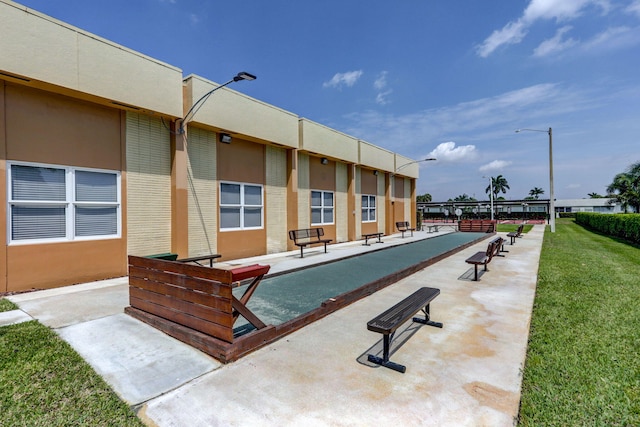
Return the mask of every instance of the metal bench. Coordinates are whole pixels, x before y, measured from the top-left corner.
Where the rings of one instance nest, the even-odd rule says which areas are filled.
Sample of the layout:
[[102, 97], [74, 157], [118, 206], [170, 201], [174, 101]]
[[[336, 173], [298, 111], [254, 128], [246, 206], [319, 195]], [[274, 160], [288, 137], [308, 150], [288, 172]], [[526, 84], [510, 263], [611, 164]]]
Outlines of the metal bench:
[[484, 265], [484, 271], [487, 271], [487, 266], [491, 261], [496, 252], [496, 249], [499, 250], [499, 246], [495, 242], [496, 238], [487, 245], [487, 250], [482, 252], [478, 252], [473, 255], [465, 260], [466, 263], [474, 265], [474, 281], [478, 281], [478, 265]]
[[507, 234], [508, 238], [509, 236], [511, 241], [510, 243], [512, 246], [515, 242], [515, 239], [519, 237], [521, 237], [523, 230], [523, 224], [520, 224], [517, 229], [516, 231], [510, 232]]
[[381, 232], [376, 232], [374, 233], [366, 233], [361, 236], [365, 238], [365, 242], [364, 245], [369, 246], [368, 241], [371, 238], [377, 237], [377, 243], [383, 243], [381, 240], [381, 236], [385, 234]]
[[293, 241], [295, 245], [300, 247], [301, 258], [303, 258], [303, 248], [309, 245], [323, 243], [324, 245], [324, 252], [327, 253], [327, 244], [333, 241], [331, 239], [327, 239], [323, 238], [324, 234], [323, 228], [315, 228], [292, 230], [289, 231], [289, 238]]
[[494, 244], [494, 255], [492, 256], [497, 256], [504, 257], [503, 252], [509, 252], [505, 250], [504, 249], [504, 245], [506, 240], [499, 236], [490, 241], [490, 243]]
[[415, 228], [411, 228], [410, 223], [407, 221], [402, 221], [400, 222], [396, 222], [396, 226], [398, 230], [402, 233], [402, 238], [404, 238], [404, 233], [408, 231], [412, 232], [411, 233], [411, 236], [413, 236], [413, 231], [415, 231]]
[[431, 321], [429, 308], [430, 302], [440, 294], [440, 290], [435, 288], [422, 287], [415, 292], [392, 307], [368, 322], [367, 329], [371, 331], [383, 334], [383, 354], [382, 358], [372, 354], [368, 354], [368, 360], [373, 363], [404, 373], [407, 368], [403, 365], [389, 361], [390, 344], [397, 329], [420, 310], [424, 312], [425, 318], [413, 317], [413, 321], [419, 323], [440, 328], [444, 327], [442, 323]]

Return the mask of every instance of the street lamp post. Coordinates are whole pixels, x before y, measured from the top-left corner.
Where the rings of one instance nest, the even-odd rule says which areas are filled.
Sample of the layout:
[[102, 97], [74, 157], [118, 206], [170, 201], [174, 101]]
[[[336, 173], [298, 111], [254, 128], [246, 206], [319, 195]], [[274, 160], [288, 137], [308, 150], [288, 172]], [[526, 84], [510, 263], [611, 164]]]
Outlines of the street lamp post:
[[518, 133], [524, 131], [543, 132], [548, 133], [549, 141], [549, 169], [550, 191], [550, 203], [549, 207], [550, 221], [550, 228], [552, 233], [555, 233], [555, 204], [554, 197], [553, 174], [553, 161], [552, 138], [552, 129], [553, 128], [549, 127], [548, 131], [543, 130], [531, 129], [519, 129], [514, 132]]
[[[494, 219], [494, 210], [493, 191], [493, 179], [492, 177], [488, 177], [490, 181], [490, 199], [491, 215], [490, 217], [493, 222]], [[487, 178], [485, 175], [483, 178]]]

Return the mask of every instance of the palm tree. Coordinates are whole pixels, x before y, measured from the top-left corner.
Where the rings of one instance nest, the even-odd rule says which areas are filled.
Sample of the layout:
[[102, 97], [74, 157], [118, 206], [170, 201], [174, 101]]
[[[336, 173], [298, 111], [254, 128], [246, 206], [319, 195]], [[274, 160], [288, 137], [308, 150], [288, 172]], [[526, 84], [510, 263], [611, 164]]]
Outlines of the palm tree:
[[599, 193], [594, 192], [586, 194], [588, 195], [590, 199], [604, 198], [605, 196], [600, 195]]
[[506, 179], [501, 175], [496, 176], [498, 177], [491, 177], [492, 184], [485, 189], [485, 191], [488, 195], [491, 191], [491, 187], [493, 187], [494, 200], [499, 198], [497, 194], [502, 193], [506, 194], [506, 191], [510, 188]]
[[450, 199], [447, 201], [452, 202], [474, 202], [478, 201], [474, 198], [470, 196], [465, 193], [461, 194], [463, 195], [456, 196], [454, 199]]
[[544, 194], [544, 190], [538, 187], [534, 187], [531, 191], [530, 189], [529, 195], [533, 198], [537, 200], [540, 197], [538, 196]]
[[640, 212], [640, 161], [628, 167], [627, 171], [616, 175], [612, 183], [607, 188], [607, 192], [612, 202], [620, 203], [626, 213], [627, 207], [631, 206], [636, 212]]

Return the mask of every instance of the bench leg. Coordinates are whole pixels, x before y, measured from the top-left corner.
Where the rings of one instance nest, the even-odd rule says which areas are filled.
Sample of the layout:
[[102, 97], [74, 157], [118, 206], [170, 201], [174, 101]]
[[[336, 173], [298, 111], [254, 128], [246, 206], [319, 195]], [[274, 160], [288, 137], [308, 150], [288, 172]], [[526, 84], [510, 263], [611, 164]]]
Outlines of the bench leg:
[[324, 246], [324, 252], [327, 253], [327, 244], [325, 241]]
[[303, 246], [300, 246], [301, 256], [302, 259], [303, 257]]
[[430, 306], [428, 303], [422, 310], [425, 316], [425, 318], [414, 317], [412, 320], [417, 323], [442, 328], [444, 323], [432, 321], [430, 319]]
[[478, 281], [478, 265], [476, 264], [474, 264], [474, 271], [475, 275], [474, 277], [474, 281]]
[[368, 361], [391, 369], [401, 373], [405, 373], [407, 368], [403, 365], [392, 362], [389, 359], [390, 343], [393, 338], [394, 334], [384, 334], [383, 337], [383, 358], [370, 354], [368, 356]]

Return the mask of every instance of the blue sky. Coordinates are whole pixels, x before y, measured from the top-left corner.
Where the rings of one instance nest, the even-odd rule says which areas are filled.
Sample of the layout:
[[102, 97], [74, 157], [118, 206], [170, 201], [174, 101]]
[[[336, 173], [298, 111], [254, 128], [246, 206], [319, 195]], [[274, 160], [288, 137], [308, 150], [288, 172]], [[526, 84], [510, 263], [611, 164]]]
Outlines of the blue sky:
[[231, 88], [342, 132], [415, 159], [435, 156], [439, 161], [421, 163], [417, 194], [430, 193], [437, 202], [465, 193], [485, 201], [488, 176], [504, 175], [510, 186], [506, 199], [522, 199], [536, 186], [544, 190], [543, 198], [549, 198], [548, 134], [540, 132], [515, 133], [515, 128], [553, 129], [554, 186], [556, 199], [585, 198], [589, 192], [603, 194], [615, 175], [640, 159], [640, 0], [406, 0], [399, 2], [372, 0], [296, 0], [194, 1], [190, 0], [24, 0], [19, 3], [182, 69], [185, 76], [194, 73], [222, 84], [241, 70], [258, 75], [256, 81], [235, 83]]

